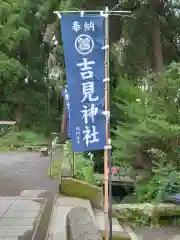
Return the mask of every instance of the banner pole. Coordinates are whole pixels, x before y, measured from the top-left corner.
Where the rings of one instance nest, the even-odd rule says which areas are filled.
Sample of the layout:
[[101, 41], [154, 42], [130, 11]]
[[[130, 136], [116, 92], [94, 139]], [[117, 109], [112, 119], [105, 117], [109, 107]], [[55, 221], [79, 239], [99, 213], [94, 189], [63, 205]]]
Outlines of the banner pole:
[[[109, 85], [109, 10], [107, 6], [105, 9], [105, 65], [104, 63], [105, 71], [105, 105], [106, 127], [106, 146], [104, 150], [104, 203], [105, 223], [105, 240], [112, 240], [112, 202], [111, 179], [111, 153], [110, 149], [111, 145], [110, 140], [110, 112]], [[109, 182], [109, 187], [108, 185]]]
[[72, 165], [73, 169], [73, 178], [75, 178], [75, 152], [72, 152], [72, 162], [73, 160], [72, 164], [73, 166]]

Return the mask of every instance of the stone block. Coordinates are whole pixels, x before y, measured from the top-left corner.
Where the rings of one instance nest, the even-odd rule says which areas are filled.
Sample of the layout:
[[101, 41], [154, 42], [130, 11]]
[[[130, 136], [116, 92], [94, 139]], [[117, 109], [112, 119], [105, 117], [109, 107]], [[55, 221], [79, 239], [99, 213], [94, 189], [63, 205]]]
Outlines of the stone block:
[[74, 208], [68, 213], [67, 218], [67, 239], [70, 240], [102, 240], [102, 238], [95, 224], [93, 219], [86, 208], [77, 207], [75, 208]]
[[121, 218], [125, 218], [133, 216], [147, 216], [151, 217], [156, 216], [175, 216], [180, 215], [180, 206], [175, 204], [157, 203], [152, 203], [154, 204], [148, 203], [143, 203], [141, 204], [117, 204], [113, 205], [113, 212], [116, 217]]
[[66, 195], [75, 197], [82, 198], [90, 200], [93, 207], [102, 209], [103, 207], [103, 189], [94, 185], [88, 183], [83, 181], [78, 180], [71, 178], [62, 178], [61, 183], [61, 193], [62, 193]]

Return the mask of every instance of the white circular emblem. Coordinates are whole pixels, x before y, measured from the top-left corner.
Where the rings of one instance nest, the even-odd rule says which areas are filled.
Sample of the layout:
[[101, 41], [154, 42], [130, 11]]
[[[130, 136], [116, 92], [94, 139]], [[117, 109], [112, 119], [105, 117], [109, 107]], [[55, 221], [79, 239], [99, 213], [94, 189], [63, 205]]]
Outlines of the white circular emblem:
[[94, 47], [94, 42], [92, 38], [89, 35], [83, 34], [81, 35], [80, 35], [76, 38], [75, 43], [75, 47], [78, 52], [83, 55], [91, 53]]

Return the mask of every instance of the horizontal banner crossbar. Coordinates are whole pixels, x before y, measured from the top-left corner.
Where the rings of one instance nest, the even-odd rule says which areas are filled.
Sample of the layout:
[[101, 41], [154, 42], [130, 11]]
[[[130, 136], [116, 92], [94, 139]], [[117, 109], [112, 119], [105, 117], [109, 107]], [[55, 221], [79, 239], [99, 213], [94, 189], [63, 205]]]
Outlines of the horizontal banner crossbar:
[[131, 11], [112, 11], [114, 10], [110, 11], [112, 10], [107, 11], [101, 10], [70, 10], [68, 11], [56, 11], [53, 13], [58, 13], [56, 12], [61, 13], [82, 13], [80, 12], [87, 13], [98, 13], [109, 14], [113, 13], [112, 14], [116, 13], [123, 14], [131, 14]]

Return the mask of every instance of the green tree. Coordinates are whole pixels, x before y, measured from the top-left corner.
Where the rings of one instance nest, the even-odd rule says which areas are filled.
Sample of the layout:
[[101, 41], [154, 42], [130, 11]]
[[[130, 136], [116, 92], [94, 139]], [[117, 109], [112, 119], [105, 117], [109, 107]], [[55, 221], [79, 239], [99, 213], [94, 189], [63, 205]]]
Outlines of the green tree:
[[[46, 96], [49, 88], [51, 87], [50, 91], [54, 94], [56, 94], [51, 85], [47, 85], [47, 61], [50, 49], [46, 47], [46, 45], [43, 41], [44, 30], [48, 23], [50, 23], [55, 20], [55, 17], [53, 11], [58, 5], [57, 1], [17, 1], [12, 2], [10, 1], [0, 1], [1, 10], [0, 21], [1, 25], [0, 30], [1, 34], [0, 41], [0, 77], [1, 99], [1, 103], [8, 105], [7, 112], [11, 109], [11, 114], [7, 116], [11, 118], [21, 119], [21, 124], [35, 125], [42, 126], [44, 123], [46, 108]], [[50, 111], [56, 112], [56, 105]], [[5, 116], [1, 114], [1, 118], [6, 118], [6, 115], [4, 111]]]

